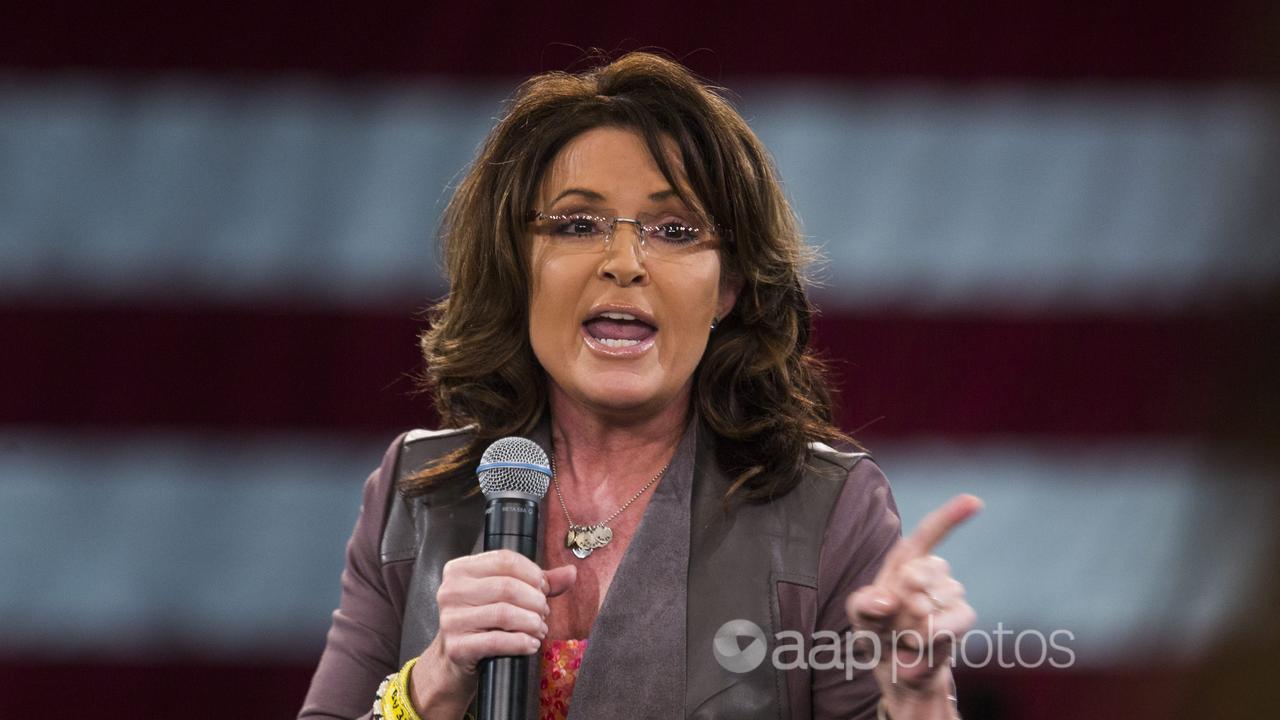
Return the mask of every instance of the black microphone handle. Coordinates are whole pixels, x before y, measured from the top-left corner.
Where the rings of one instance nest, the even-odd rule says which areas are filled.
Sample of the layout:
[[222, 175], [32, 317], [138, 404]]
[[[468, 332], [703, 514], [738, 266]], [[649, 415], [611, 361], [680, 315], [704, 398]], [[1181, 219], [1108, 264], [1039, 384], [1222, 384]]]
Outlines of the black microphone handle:
[[[530, 655], [488, 657], [480, 662], [477, 711], [479, 720], [525, 720]], [[535, 561], [538, 535], [538, 505], [536, 501], [514, 498], [498, 498], [487, 503], [485, 521], [484, 550], [509, 549]]]

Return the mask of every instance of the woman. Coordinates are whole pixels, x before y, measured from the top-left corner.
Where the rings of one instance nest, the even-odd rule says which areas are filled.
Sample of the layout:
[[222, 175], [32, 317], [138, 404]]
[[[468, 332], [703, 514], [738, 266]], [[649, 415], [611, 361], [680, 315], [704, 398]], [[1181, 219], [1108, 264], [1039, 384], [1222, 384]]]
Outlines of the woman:
[[[440, 416], [453, 430], [409, 433], [396, 441], [366, 485], [364, 505], [349, 547], [342, 600], [301, 717], [367, 716], [380, 682], [402, 712], [433, 719], [462, 717], [475, 697], [477, 664], [485, 657], [536, 654], [533, 705], [543, 718], [574, 717], [843, 717], [950, 718], [954, 713], [946, 631], [960, 635], [974, 622], [961, 587], [929, 550], [952, 526], [977, 510], [977, 499], [962, 496], [928, 517], [915, 535], [900, 541], [897, 513], [883, 475], [865, 454], [836, 451], [853, 444], [832, 425], [828, 390], [808, 346], [811, 310], [802, 286], [803, 245], [764, 148], [734, 109], [677, 63], [635, 52], [583, 75], [551, 73], [528, 80], [491, 134], [445, 212], [442, 236], [451, 287], [422, 342]], [[510, 552], [476, 553], [483, 505], [473, 490], [478, 457], [491, 442], [506, 435], [527, 435], [553, 460], [553, 490], [542, 504], [543, 535], [537, 563]], [[763, 655], [785, 637], [847, 641], [853, 628], [867, 641], [858, 651], [812, 647], [814, 661], [780, 666], [780, 654]], [[737, 634], [761, 641], [739, 649]]]

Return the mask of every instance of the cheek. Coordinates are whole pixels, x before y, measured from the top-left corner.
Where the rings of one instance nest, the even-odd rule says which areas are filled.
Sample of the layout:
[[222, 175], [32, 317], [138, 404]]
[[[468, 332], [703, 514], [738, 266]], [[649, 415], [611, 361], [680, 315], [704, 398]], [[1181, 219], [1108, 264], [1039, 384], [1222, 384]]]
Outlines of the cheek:
[[687, 322], [695, 324], [709, 324], [709, 320], [717, 313], [722, 283], [720, 264], [717, 257], [689, 269], [685, 276], [682, 303], [686, 309], [685, 316]]
[[536, 352], [540, 344], [545, 344], [560, 336], [576, 332], [575, 318], [581, 287], [580, 273], [570, 258], [555, 258], [539, 253], [535, 255], [529, 319], [529, 332]]
[[663, 294], [669, 298], [668, 315], [673, 338], [677, 342], [668, 348], [672, 357], [690, 354], [689, 361], [696, 365], [700, 357], [709, 333], [710, 322], [716, 311], [719, 299], [720, 277], [719, 269], [717, 265], [685, 268], [669, 292]]

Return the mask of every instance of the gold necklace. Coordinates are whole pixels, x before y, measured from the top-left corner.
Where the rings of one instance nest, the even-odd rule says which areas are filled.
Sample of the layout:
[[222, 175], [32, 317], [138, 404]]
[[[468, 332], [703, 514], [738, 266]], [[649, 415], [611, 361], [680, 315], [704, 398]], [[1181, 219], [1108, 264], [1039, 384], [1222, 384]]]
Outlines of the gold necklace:
[[550, 461], [552, 480], [569, 528], [566, 537], [566, 546], [578, 559], [585, 559], [595, 550], [608, 544], [613, 539], [613, 532], [609, 524], [660, 479], [670, 465], [670, 461], [649, 481], [617, 510], [605, 520], [593, 525], [578, 525], [572, 521], [558, 482], [553, 451]]

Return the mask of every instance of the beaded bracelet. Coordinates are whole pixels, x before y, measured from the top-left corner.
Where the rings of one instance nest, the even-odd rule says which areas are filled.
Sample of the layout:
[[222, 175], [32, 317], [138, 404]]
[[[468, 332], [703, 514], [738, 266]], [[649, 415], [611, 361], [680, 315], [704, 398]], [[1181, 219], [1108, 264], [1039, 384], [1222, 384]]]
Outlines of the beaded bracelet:
[[382, 699], [386, 693], [389, 684], [395, 676], [394, 674], [388, 676], [381, 681], [376, 691], [372, 707], [372, 712], [371, 716], [372, 720], [384, 720], [382, 710]]

